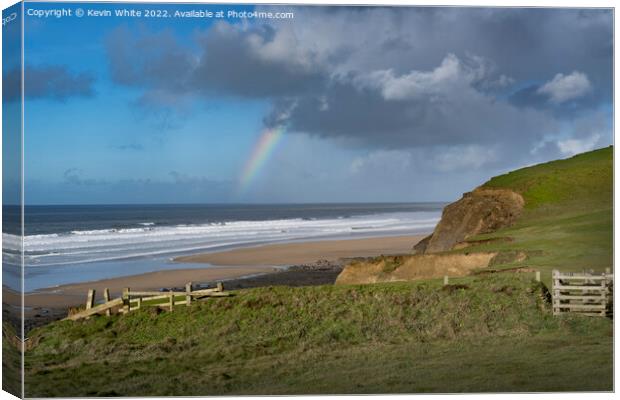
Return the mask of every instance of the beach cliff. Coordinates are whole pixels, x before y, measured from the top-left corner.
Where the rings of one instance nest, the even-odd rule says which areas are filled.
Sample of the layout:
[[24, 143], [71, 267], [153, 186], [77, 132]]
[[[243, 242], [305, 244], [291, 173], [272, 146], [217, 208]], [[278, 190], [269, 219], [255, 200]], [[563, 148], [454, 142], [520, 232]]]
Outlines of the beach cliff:
[[442, 213], [442, 217], [432, 234], [428, 236], [414, 246], [416, 254], [434, 253], [451, 250], [460, 243], [476, 235], [494, 232], [499, 229], [510, 226], [515, 222], [522, 213], [525, 202], [521, 195], [511, 190], [505, 189], [491, 189], [483, 187], [478, 187], [474, 191], [465, 193], [461, 199], [445, 207]]

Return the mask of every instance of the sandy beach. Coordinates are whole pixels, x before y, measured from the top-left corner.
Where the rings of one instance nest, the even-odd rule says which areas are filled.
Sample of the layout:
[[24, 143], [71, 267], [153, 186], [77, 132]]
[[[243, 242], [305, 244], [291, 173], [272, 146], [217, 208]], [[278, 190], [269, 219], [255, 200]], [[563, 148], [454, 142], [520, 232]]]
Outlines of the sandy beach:
[[[207, 268], [193, 268], [159, 271], [102, 280], [63, 285], [39, 290], [25, 295], [26, 317], [49, 315], [48, 311], [64, 313], [66, 308], [82, 304], [85, 300], [88, 289], [96, 289], [96, 299], [101, 299], [104, 288], [109, 288], [112, 296], [119, 296], [125, 286], [135, 290], [158, 290], [162, 288], [183, 287], [188, 281], [197, 284], [218, 281], [230, 281], [229, 289], [270, 285], [324, 284], [333, 282], [339, 270], [332, 268], [327, 271], [323, 269], [293, 269], [284, 272], [281, 267], [311, 264], [321, 260], [322, 263], [332, 263], [344, 258], [377, 256], [383, 254], [400, 254], [410, 252], [413, 245], [423, 238], [423, 236], [399, 236], [389, 237], [292, 243], [267, 245], [226, 251], [178, 257], [176, 262], [207, 263], [212, 265]], [[3, 302], [9, 304], [20, 304], [19, 293], [4, 286], [3, 291]]]
[[412, 247], [425, 236], [404, 236], [342, 240], [338, 240], [277, 244], [219, 252], [194, 255], [175, 258], [176, 262], [201, 263], [207, 263], [220, 266], [254, 266], [258, 265], [281, 266], [294, 265], [314, 262], [318, 260], [325, 260], [332, 261], [342, 258], [377, 256], [383, 254], [399, 254], [411, 252]]

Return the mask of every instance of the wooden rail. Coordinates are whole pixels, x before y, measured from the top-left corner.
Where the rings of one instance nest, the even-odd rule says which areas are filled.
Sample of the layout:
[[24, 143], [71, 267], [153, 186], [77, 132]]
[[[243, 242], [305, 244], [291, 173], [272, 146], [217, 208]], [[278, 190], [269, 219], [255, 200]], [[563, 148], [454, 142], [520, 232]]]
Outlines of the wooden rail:
[[123, 306], [123, 299], [119, 298], [102, 304], [91, 308], [87, 308], [86, 310], [68, 316], [66, 319], [73, 320], [77, 320], [82, 318], [86, 318], [104, 311], [107, 311], [115, 307]]
[[170, 291], [166, 292], [148, 291], [131, 291], [129, 287], [123, 289], [121, 297], [113, 300], [110, 299], [109, 289], [104, 289], [104, 303], [95, 306], [95, 289], [88, 289], [86, 305], [85, 309], [79, 312], [70, 315], [64, 319], [76, 321], [83, 318], [87, 319], [94, 315], [103, 313], [107, 316], [117, 313], [123, 314], [140, 309], [146, 306], [157, 307], [173, 311], [175, 306], [185, 305], [189, 307], [193, 301], [207, 297], [219, 297], [230, 296], [231, 292], [225, 292], [223, 284], [218, 283], [216, 288], [193, 290], [191, 281], [185, 287], [186, 291], [180, 292]]
[[611, 289], [613, 285], [613, 276], [608, 268], [605, 273], [596, 275], [592, 272], [571, 273], [553, 270], [552, 277], [553, 315], [559, 315], [566, 312], [570, 312], [593, 316], [606, 316], [612, 312], [611, 307]]

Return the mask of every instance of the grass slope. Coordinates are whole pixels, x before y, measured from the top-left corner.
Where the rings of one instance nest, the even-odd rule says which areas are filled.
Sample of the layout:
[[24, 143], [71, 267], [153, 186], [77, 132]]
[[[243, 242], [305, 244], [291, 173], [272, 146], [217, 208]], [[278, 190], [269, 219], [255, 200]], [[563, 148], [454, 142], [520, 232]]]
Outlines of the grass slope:
[[613, 194], [613, 147], [609, 147], [580, 154], [567, 159], [553, 161], [524, 168], [492, 178], [482, 186], [497, 188], [508, 188], [522, 194], [526, 203], [526, 208], [530, 210], [541, 209], [552, 212], [557, 211], [564, 213], [564, 209], [569, 208], [574, 211], [610, 207]]
[[613, 147], [608, 147], [575, 156], [565, 160], [554, 161], [521, 169], [493, 178], [482, 186], [486, 187], [511, 189], [523, 195], [525, 202], [525, 212], [514, 226], [486, 235], [479, 236], [471, 240], [501, 237], [510, 237], [515, 241], [490, 243], [476, 248], [482, 250], [499, 251], [524, 250], [530, 257], [525, 261], [503, 265], [507, 267], [526, 265], [540, 269], [546, 282], [550, 282], [551, 270], [555, 268], [566, 271], [579, 271], [585, 269], [592, 269], [602, 271], [613, 266]]
[[488, 391], [611, 390], [611, 324], [607, 319], [578, 317], [554, 318], [545, 304], [545, 288], [524, 274], [506, 274], [461, 278], [456, 286], [443, 287], [439, 281], [380, 284], [363, 286], [324, 286], [300, 288], [275, 287], [240, 291], [236, 297], [214, 299], [159, 315], [147, 310], [109, 318], [99, 317], [80, 322], [57, 322], [32, 332], [31, 339], [39, 344], [26, 353], [26, 396], [160, 395], [368, 393]]
[[10, 340], [10, 338], [16, 338], [16, 333], [9, 321], [3, 319], [2, 330], [2, 390], [12, 394], [17, 397], [21, 397], [21, 377], [21, 350], [16, 346], [17, 340]]

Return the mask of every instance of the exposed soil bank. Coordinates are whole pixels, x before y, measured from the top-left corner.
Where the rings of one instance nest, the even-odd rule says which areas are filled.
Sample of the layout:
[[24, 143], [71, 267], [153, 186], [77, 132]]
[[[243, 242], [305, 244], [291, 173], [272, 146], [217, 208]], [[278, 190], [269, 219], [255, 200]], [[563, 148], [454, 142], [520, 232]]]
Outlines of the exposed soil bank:
[[498, 189], [478, 188], [471, 192], [465, 193], [461, 199], [456, 202], [450, 204], [444, 208], [441, 219], [432, 235], [419, 242], [414, 248], [418, 254], [433, 253], [452, 250], [457, 244], [473, 236], [491, 232], [512, 225], [521, 214], [524, 206], [524, 198], [519, 194], [507, 189]]
[[418, 255], [399, 257], [382, 257], [371, 260], [350, 262], [336, 280], [336, 284], [366, 284], [370, 283], [438, 278], [447, 275], [453, 277], [468, 275], [473, 269], [486, 268], [497, 253], [480, 253], [467, 254], [438, 254]]

